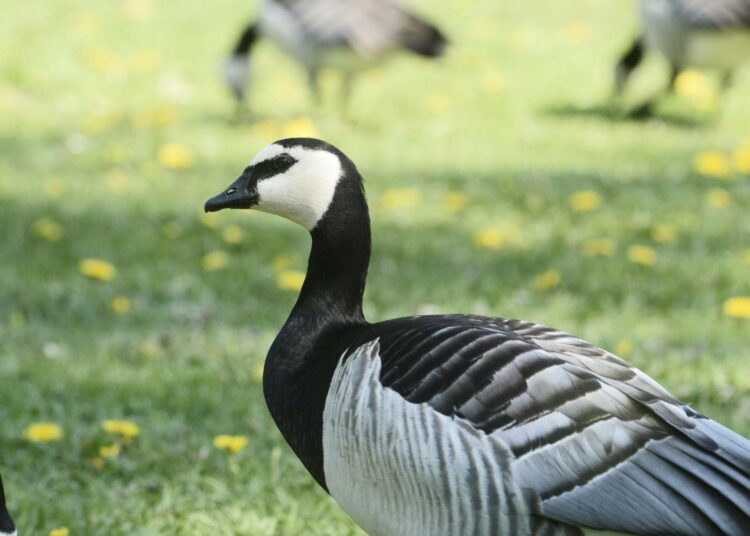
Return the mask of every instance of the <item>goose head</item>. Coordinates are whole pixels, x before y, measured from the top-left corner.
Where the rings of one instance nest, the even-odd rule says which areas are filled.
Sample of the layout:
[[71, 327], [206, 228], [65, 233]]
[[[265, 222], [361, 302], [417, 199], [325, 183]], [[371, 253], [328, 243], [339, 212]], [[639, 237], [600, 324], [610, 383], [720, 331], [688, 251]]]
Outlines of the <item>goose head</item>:
[[244, 209], [252, 208], [284, 217], [312, 231], [324, 219], [336, 197], [340, 197], [348, 192], [352, 195], [361, 195], [361, 178], [354, 165], [341, 151], [321, 140], [309, 138], [291, 138], [277, 141], [267, 146], [255, 155], [239, 177], [221, 193], [207, 201], [204, 208], [207, 213], [227, 208]]

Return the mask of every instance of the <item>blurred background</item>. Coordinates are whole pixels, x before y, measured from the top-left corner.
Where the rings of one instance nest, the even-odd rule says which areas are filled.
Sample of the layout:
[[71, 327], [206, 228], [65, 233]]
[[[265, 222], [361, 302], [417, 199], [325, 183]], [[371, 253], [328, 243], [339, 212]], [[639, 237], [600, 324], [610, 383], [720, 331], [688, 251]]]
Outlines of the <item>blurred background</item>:
[[220, 78], [221, 63], [258, 8], [259, 1], [64, 0], [16, 4], [0, 0], [0, 465], [10, 509], [23, 534], [81, 535], [86, 534], [363, 535], [309, 477], [281, 438], [265, 408], [260, 383], [265, 352], [289, 313], [304, 275], [310, 238], [294, 225], [271, 216], [241, 212], [203, 215], [203, 201], [232, 182], [257, 150], [279, 137], [318, 136], [337, 145], [357, 163], [364, 176], [373, 219], [374, 249], [365, 309], [371, 322], [416, 313], [469, 312], [534, 320], [568, 331], [614, 351], [645, 370], [687, 403], [747, 436], [750, 427], [750, 68], [738, 72], [733, 87], [720, 97], [718, 76], [688, 71], [650, 119], [634, 120], [618, 111], [658, 91], [667, 82], [668, 64], [656, 54], [648, 57], [616, 109], [609, 104], [615, 64], [638, 30], [637, 3], [594, 0], [502, 2], [495, 0], [409, 1], [410, 5], [440, 27], [453, 42], [445, 58], [433, 63], [405, 53], [359, 77], [345, 114], [337, 102], [338, 74], [324, 73], [321, 106], [313, 106], [303, 70], [265, 40], [253, 52], [255, 82], [242, 118]]

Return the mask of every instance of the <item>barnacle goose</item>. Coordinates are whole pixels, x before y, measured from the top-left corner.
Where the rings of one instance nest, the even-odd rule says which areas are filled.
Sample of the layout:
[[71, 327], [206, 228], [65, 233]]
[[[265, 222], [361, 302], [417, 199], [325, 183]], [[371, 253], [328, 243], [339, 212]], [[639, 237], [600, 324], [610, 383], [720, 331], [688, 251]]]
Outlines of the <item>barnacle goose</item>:
[[0, 477], [0, 536], [16, 536], [17, 534], [15, 525], [7, 510], [2, 479]]
[[224, 74], [227, 85], [240, 103], [244, 100], [251, 70], [248, 58], [251, 49], [259, 37], [267, 37], [304, 67], [313, 96], [318, 100], [318, 74], [321, 69], [331, 67], [341, 70], [344, 74], [343, 101], [347, 97], [351, 78], [356, 72], [376, 64], [390, 53], [400, 49], [406, 49], [424, 57], [440, 57], [448, 42], [439, 29], [412, 13], [398, 0], [264, 0], [261, 6], [258, 20], [249, 24], [242, 33], [224, 67]]
[[[625, 52], [616, 66], [615, 83], [615, 94], [621, 93], [630, 75], [640, 63], [647, 48], [658, 50], [670, 62], [671, 72], [667, 91], [671, 91], [678, 75], [684, 68], [693, 67], [718, 69], [722, 73], [724, 88], [728, 87], [734, 69], [744, 61], [750, 59], [750, 0], [640, 0], [640, 7], [642, 22], [642, 32]], [[646, 103], [641, 109], [646, 112], [650, 103]]]
[[362, 178], [353, 162], [336, 148], [320, 140], [301, 138], [277, 141], [259, 152], [232, 185], [205, 203], [206, 212], [230, 208], [253, 208], [285, 217], [309, 229], [312, 239], [307, 275], [296, 304], [268, 352], [263, 381], [266, 402], [281, 433], [314, 478], [368, 534], [379, 536], [473, 536], [580, 535], [585, 528], [640, 534], [747, 535], [750, 528], [750, 441], [679, 402], [651, 378], [607, 351], [561, 331], [524, 321], [467, 315], [417, 316], [369, 324], [363, 316], [362, 301], [370, 255], [370, 223]]

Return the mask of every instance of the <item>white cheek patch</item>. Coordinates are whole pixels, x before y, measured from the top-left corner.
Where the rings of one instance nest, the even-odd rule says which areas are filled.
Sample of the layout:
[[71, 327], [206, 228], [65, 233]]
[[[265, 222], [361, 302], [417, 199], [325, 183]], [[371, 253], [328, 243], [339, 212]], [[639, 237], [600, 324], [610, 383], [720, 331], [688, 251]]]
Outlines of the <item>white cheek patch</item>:
[[340, 160], [335, 154], [322, 150], [310, 150], [303, 147], [295, 147], [287, 149], [278, 145], [270, 145], [260, 152], [250, 164], [253, 165], [286, 152], [298, 160], [287, 172], [260, 181], [257, 187], [259, 198], [257, 209], [284, 217], [301, 225], [311, 231], [327, 211], [333, 199], [335, 190], [342, 173]]

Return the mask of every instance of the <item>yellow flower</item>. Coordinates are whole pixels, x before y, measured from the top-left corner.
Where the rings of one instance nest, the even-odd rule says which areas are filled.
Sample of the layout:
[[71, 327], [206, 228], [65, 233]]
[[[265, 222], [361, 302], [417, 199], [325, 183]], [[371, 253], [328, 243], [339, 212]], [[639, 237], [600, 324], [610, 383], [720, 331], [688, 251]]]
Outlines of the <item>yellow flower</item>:
[[84, 258], [79, 264], [79, 270], [84, 276], [104, 282], [112, 281], [116, 276], [116, 269], [112, 264], [102, 259], [90, 258]]
[[742, 255], [743, 262], [750, 265], [750, 247], [749, 249], [745, 249]]
[[131, 122], [136, 129], [140, 129], [161, 127], [165, 127], [174, 123], [177, 115], [175, 109], [169, 105], [161, 105], [161, 106], [143, 109], [135, 112], [131, 118]]
[[51, 530], [49, 533], [49, 536], [69, 536], [69, 529], [66, 527], [62, 527]]
[[299, 118], [287, 122], [283, 124], [281, 129], [283, 138], [296, 138], [303, 137], [301, 138], [310, 137], [314, 138], [321, 137], [313, 122], [308, 118]]
[[130, 299], [124, 296], [115, 296], [111, 302], [111, 308], [114, 313], [119, 315], [123, 315], [128, 313], [132, 308], [132, 303]]
[[282, 270], [277, 275], [277, 285], [281, 290], [295, 291], [297, 292], [301, 290], [305, 279], [305, 273], [294, 270]]
[[588, 212], [596, 210], [601, 206], [602, 202], [601, 196], [597, 192], [590, 190], [584, 190], [573, 193], [569, 198], [569, 204], [572, 210], [576, 212]]
[[750, 174], [750, 143], [746, 144], [735, 151], [734, 156], [734, 167], [737, 172], [744, 174]]
[[114, 444], [101, 446], [99, 449], [99, 456], [104, 459], [109, 459], [118, 457], [121, 451], [121, 447], [119, 443], [112, 443]]
[[138, 51], [130, 57], [130, 63], [133, 69], [138, 72], [149, 73], [155, 71], [159, 66], [161, 62], [161, 58], [158, 51], [146, 49]]
[[174, 240], [180, 237], [182, 233], [182, 229], [179, 223], [175, 221], [169, 221], [163, 225], [162, 230], [165, 237], [170, 240]]
[[40, 238], [50, 241], [57, 241], [63, 236], [63, 229], [61, 225], [51, 218], [45, 217], [46, 218], [41, 218], [35, 221], [33, 227], [35, 234]]
[[53, 178], [46, 181], [44, 185], [44, 188], [47, 195], [53, 198], [57, 198], [60, 197], [64, 190], [64, 184], [62, 180], [58, 178]]
[[129, 440], [139, 435], [141, 431], [139, 425], [131, 421], [125, 420], [105, 420], [102, 424], [102, 429], [106, 432], [117, 435]]
[[651, 230], [651, 236], [654, 241], [660, 243], [665, 243], [672, 242], [677, 239], [678, 233], [676, 227], [672, 225], [668, 224], [660, 224], [654, 226]]
[[589, 256], [610, 256], [614, 253], [616, 246], [614, 241], [606, 238], [602, 238], [600, 239], [588, 239], [582, 243], [581, 248], [583, 254]]
[[395, 188], [386, 190], [381, 197], [380, 203], [383, 209], [388, 210], [411, 208], [415, 208], [421, 204], [421, 195], [418, 190], [411, 188]]
[[249, 442], [248, 438], [243, 435], [226, 435], [222, 434], [215, 437], [213, 441], [213, 444], [217, 449], [226, 451], [233, 454], [237, 453], [245, 449]]
[[217, 271], [223, 269], [228, 265], [230, 258], [226, 251], [216, 250], [210, 252], [203, 256], [201, 263], [204, 270], [207, 271]]
[[726, 208], [731, 204], [732, 200], [731, 196], [728, 191], [722, 188], [713, 188], [707, 193], [706, 200], [709, 206], [713, 208]]
[[730, 163], [726, 155], [718, 151], [707, 151], [699, 154], [696, 158], [694, 164], [695, 169], [699, 174], [720, 179], [727, 179], [731, 177], [731, 168]]
[[219, 226], [219, 217], [218, 213], [214, 212], [212, 213], [204, 213], [200, 215], [200, 220], [202, 224], [206, 227], [210, 229], [217, 229]]
[[537, 290], [542, 291], [547, 291], [552, 290], [559, 286], [561, 279], [560, 273], [555, 270], [549, 270], [537, 276], [534, 280], [534, 286]]
[[84, 60], [91, 69], [102, 74], [110, 74], [120, 69], [121, 63], [117, 55], [103, 47], [99, 46], [88, 49], [84, 53]]
[[55, 423], [43, 422], [39, 422], [29, 425], [24, 432], [24, 437], [29, 441], [45, 443], [59, 441], [63, 438], [64, 434], [62, 427]]
[[434, 115], [443, 115], [449, 111], [451, 106], [451, 99], [448, 95], [442, 94], [434, 94], [427, 97], [428, 110]]
[[260, 362], [254, 366], [252, 370], [251, 375], [253, 381], [258, 384], [262, 384], [264, 371], [264, 362]]
[[734, 297], [726, 300], [723, 305], [723, 311], [724, 315], [732, 318], [745, 319], [750, 319], [750, 296], [743, 296], [739, 297]]
[[109, 170], [106, 174], [107, 185], [110, 191], [117, 195], [122, 195], [127, 188], [128, 182], [128, 178], [126, 174], [120, 170]]
[[505, 86], [505, 80], [502, 74], [498, 71], [490, 71], [484, 75], [482, 82], [482, 86], [483, 90], [487, 93], [494, 94], [502, 92]]
[[457, 191], [447, 193], [443, 196], [442, 201], [443, 206], [448, 213], [456, 213], [461, 211], [468, 205], [469, 199], [464, 193]]
[[684, 70], [679, 74], [675, 80], [675, 92], [679, 95], [691, 98], [704, 98], [708, 96], [712, 96], [715, 92], [712, 84], [709, 78], [700, 72], [695, 70]]
[[153, 0], [127, 0], [124, 2], [125, 14], [131, 19], [137, 22], [144, 22], [149, 20], [153, 17], [154, 9]]
[[289, 256], [285, 255], [280, 255], [273, 259], [272, 264], [274, 270], [278, 271], [282, 271], [288, 269], [291, 265], [291, 260]]
[[195, 166], [195, 157], [192, 151], [183, 145], [175, 143], [166, 143], [160, 147], [157, 157], [160, 164], [165, 167], [171, 169], [187, 169]]
[[498, 227], [487, 227], [476, 232], [474, 236], [475, 243], [482, 248], [494, 250], [500, 249], [504, 244], [506, 237], [504, 231]]
[[626, 252], [629, 260], [634, 263], [646, 266], [651, 266], [655, 264], [657, 257], [656, 251], [651, 247], [640, 245], [631, 245]]
[[574, 43], [583, 43], [588, 42], [591, 38], [592, 30], [591, 32], [591, 27], [586, 21], [573, 21], [566, 25], [565, 30], [565, 34], [568, 40]]
[[233, 245], [237, 245], [243, 242], [244, 238], [244, 234], [242, 230], [239, 226], [235, 225], [230, 225], [223, 229], [222, 234], [222, 239], [227, 243]]
[[632, 353], [633, 347], [633, 342], [629, 339], [621, 339], [617, 344], [615, 348], [615, 354], [621, 357], [626, 357]]

